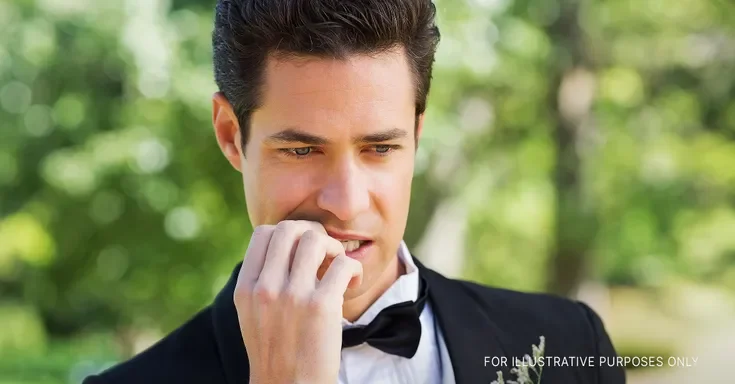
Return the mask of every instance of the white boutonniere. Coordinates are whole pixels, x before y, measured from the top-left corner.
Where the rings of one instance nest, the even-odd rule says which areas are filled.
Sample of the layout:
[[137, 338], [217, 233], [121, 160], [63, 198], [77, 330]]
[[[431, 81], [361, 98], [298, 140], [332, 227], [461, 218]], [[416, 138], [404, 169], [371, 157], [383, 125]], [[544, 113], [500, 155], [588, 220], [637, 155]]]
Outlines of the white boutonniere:
[[[523, 360], [517, 360], [515, 367], [511, 369], [510, 373], [516, 376], [516, 380], [511, 380], [505, 381], [503, 377], [502, 371], [497, 371], [497, 379], [490, 384], [541, 384], [541, 376], [543, 369], [543, 360], [545, 345], [545, 337], [540, 335], [540, 341], [538, 346], [532, 344], [532, 350], [533, 358], [527, 354], [523, 356]], [[535, 380], [531, 377], [533, 373], [535, 376]]]

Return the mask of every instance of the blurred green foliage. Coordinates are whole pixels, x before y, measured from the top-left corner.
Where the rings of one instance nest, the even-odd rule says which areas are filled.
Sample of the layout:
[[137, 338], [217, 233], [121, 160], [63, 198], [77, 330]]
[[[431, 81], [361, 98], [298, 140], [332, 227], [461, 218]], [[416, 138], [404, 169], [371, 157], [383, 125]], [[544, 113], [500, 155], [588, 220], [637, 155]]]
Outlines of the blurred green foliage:
[[[722, 0], [543, 0], [477, 0], [462, 2], [437, 0], [442, 35], [419, 157], [406, 239], [410, 246], [417, 244], [440, 201], [459, 199], [469, 212], [465, 277], [494, 285], [569, 294], [581, 281], [593, 279], [609, 284], [655, 288], [685, 280], [735, 289], [735, 4]], [[169, 331], [210, 301], [243, 254], [251, 232], [239, 178], [220, 154], [210, 128], [210, 96], [216, 89], [212, 79], [210, 39], [213, 1], [164, 1], [0, 0], [0, 324], [0, 348], [17, 358], [0, 358], [0, 377], [7, 373], [18, 383], [34, 371], [47, 377], [30, 382], [71, 382], [109, 360], [132, 353], [137, 329]]]

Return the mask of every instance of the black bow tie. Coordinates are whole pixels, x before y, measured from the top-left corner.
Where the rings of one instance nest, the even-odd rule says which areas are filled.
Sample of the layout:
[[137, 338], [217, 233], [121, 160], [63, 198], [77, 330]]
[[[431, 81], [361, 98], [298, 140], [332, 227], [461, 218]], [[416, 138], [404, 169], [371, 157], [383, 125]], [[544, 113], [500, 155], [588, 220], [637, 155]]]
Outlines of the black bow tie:
[[411, 358], [415, 355], [418, 348], [421, 336], [421, 325], [419, 317], [425, 305], [428, 291], [428, 286], [423, 276], [419, 275], [419, 295], [416, 301], [408, 301], [395, 304], [385, 308], [366, 326], [345, 329], [342, 333], [342, 349], [366, 343], [386, 353]]

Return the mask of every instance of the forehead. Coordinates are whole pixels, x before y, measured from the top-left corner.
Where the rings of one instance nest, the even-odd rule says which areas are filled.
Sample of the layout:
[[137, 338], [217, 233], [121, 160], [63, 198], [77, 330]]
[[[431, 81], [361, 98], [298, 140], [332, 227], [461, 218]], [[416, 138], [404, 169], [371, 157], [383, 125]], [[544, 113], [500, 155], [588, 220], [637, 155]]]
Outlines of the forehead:
[[272, 56], [268, 58], [261, 95], [261, 106], [253, 115], [254, 130], [264, 129], [270, 131], [283, 129], [285, 125], [312, 130], [323, 130], [338, 127], [355, 127], [383, 129], [389, 126], [408, 129], [413, 127], [415, 111], [413, 78], [403, 50], [392, 50], [372, 55], [352, 55], [344, 59], [306, 58], [302, 57], [282, 59]]

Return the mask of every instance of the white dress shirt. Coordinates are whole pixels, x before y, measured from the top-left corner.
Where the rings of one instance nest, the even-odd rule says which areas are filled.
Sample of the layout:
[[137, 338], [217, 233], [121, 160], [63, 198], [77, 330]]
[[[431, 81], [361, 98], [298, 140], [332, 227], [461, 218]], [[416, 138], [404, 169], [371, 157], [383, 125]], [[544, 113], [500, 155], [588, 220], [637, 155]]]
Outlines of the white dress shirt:
[[[418, 350], [412, 359], [385, 353], [365, 343], [353, 347], [342, 349], [338, 384], [451, 384], [455, 383], [452, 367], [443, 337], [433, 314], [428, 299], [420, 318], [422, 332]], [[405, 265], [406, 273], [398, 278], [390, 288], [370, 306], [364, 314], [353, 323], [342, 318], [343, 329], [356, 326], [368, 325], [382, 309], [397, 303], [417, 300], [419, 288], [419, 272], [403, 240], [398, 249], [399, 260]]]

